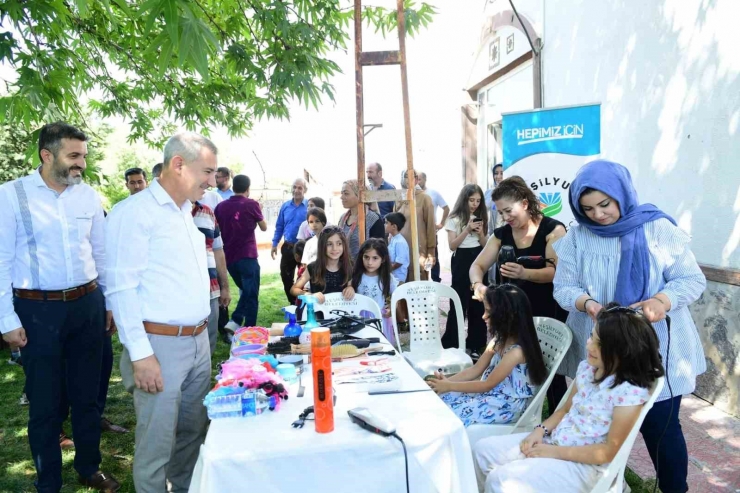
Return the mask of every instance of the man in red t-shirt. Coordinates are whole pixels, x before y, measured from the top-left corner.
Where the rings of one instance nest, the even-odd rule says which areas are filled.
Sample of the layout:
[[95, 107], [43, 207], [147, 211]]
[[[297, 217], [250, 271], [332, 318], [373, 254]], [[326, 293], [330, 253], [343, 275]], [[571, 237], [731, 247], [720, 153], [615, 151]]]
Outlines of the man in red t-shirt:
[[215, 213], [221, 232], [227, 268], [235, 283], [241, 290], [239, 301], [226, 328], [234, 331], [243, 326], [255, 326], [257, 320], [260, 277], [260, 270], [255, 232], [257, 225], [262, 231], [266, 231], [267, 225], [263, 217], [260, 204], [249, 197], [250, 179], [245, 175], [237, 175], [233, 180], [234, 195], [217, 205]]

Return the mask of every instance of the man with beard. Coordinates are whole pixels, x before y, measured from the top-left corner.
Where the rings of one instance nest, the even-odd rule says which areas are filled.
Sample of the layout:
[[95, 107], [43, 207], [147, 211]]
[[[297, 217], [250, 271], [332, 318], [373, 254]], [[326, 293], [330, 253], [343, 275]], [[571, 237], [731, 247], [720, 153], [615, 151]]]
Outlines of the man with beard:
[[172, 136], [165, 146], [162, 173], [147, 189], [118, 204], [108, 217], [106, 247], [109, 268], [107, 296], [119, 328], [120, 339], [125, 347], [120, 362], [122, 378], [127, 389], [133, 392], [136, 417], [136, 442], [133, 470], [135, 490], [141, 493], [184, 492], [188, 490], [199, 449], [205, 436], [207, 417], [203, 400], [210, 387], [211, 356], [207, 326], [211, 308], [210, 281], [205, 240], [192, 218], [193, 203], [201, 199], [209, 186], [215, 186], [215, 172], [217, 168], [217, 147], [208, 139], [190, 131]]
[[284, 239], [281, 249], [280, 271], [285, 293], [290, 304], [294, 304], [296, 298], [290, 294], [294, 281], [297, 264], [293, 251], [293, 247], [297, 241], [297, 236], [300, 225], [306, 219], [307, 203], [304, 198], [307, 190], [307, 185], [304, 179], [298, 178], [292, 184], [292, 199], [282, 204], [276, 223], [271, 252], [272, 259], [277, 258], [277, 247], [281, 240]]
[[59, 438], [62, 397], [66, 386], [72, 411], [72, 425], [76, 443], [74, 466], [83, 485], [102, 491], [117, 491], [120, 487], [114, 478], [100, 471], [100, 412], [96, 404], [100, 380], [104, 338], [114, 331], [103, 294], [105, 286], [104, 213], [98, 194], [89, 186], [82, 183], [82, 174], [86, 166], [87, 136], [76, 128], [61, 121], [43, 126], [39, 138], [39, 154], [42, 164], [34, 173], [0, 186], [0, 330], [11, 347], [21, 347], [28, 398], [30, 402], [28, 432], [30, 446], [37, 472], [36, 489], [41, 492], [59, 492], [62, 486], [62, 461]]

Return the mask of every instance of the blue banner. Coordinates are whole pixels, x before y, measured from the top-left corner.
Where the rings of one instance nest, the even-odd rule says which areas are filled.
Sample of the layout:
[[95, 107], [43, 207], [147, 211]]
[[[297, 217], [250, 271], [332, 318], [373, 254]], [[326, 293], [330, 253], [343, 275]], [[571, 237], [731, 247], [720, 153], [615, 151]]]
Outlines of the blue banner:
[[545, 153], [555, 153], [579, 156], [592, 156], [600, 154], [600, 104], [554, 109], [546, 109], [503, 115], [503, 166], [505, 170], [518, 161], [529, 156]]

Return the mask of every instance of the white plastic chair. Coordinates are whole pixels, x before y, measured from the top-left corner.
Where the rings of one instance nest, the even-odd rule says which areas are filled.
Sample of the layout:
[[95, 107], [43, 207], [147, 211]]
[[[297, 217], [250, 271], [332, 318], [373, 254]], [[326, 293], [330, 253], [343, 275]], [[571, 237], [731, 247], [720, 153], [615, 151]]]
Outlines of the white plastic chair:
[[[631, 490], [624, 480], [625, 469], [638, 432], [648, 412], [652, 408], [664, 385], [665, 377], [660, 377], [654, 383], [651, 390], [650, 398], [646, 401], [638, 418], [630, 432], [612, 461], [607, 467], [598, 481], [591, 490], [591, 493], [629, 493]], [[559, 404], [558, 409], [564, 405], [573, 389], [573, 383]]]
[[542, 410], [547, 391], [572, 341], [572, 332], [565, 324], [557, 320], [545, 317], [534, 317], [534, 323], [538, 336], [540, 346], [548, 373], [546, 381], [541, 385], [516, 423], [510, 424], [474, 424], [465, 428], [472, 448], [479, 440], [492, 436], [505, 435], [532, 431], [537, 424], [541, 422]]
[[[420, 376], [425, 377], [441, 367], [444, 373], [456, 373], [473, 365], [472, 359], [465, 352], [465, 332], [460, 300], [456, 292], [449, 286], [427, 281], [416, 281], [406, 283], [395, 289], [391, 299], [393, 329], [399, 351]], [[458, 340], [461, 347], [444, 349], [441, 343], [438, 314], [440, 297], [448, 297], [456, 311], [458, 323]], [[410, 339], [410, 350], [404, 353], [401, 349], [396, 314], [396, 304], [402, 300], [406, 300], [409, 313]]]
[[[325, 296], [325, 303], [314, 305], [314, 312], [323, 314], [324, 318], [332, 318], [331, 311], [336, 309], [343, 310], [355, 316], [360, 316], [362, 311], [372, 313], [373, 317], [380, 319], [382, 318], [381, 310], [378, 305], [373, 299], [363, 295], [356, 294], [352, 300], [345, 300], [341, 293], [330, 293]], [[307, 310], [303, 309], [301, 318], [305, 321], [307, 317]]]

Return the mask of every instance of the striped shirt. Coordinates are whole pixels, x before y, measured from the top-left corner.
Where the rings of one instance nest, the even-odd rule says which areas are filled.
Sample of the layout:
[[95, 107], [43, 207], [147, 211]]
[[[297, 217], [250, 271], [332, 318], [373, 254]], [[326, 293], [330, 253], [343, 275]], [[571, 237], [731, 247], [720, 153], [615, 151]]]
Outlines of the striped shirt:
[[[666, 358], [668, 337], [666, 321], [653, 324], [660, 342], [660, 351], [674, 395], [682, 395], [694, 392], [696, 376], [707, 370], [702, 344], [688, 306], [700, 297], [706, 286], [706, 280], [689, 247], [690, 236], [664, 218], [644, 224], [644, 228], [649, 250], [649, 296], [664, 293], [670, 300], [671, 335], [670, 360]], [[570, 312], [566, 323], [573, 333], [573, 343], [558, 372], [573, 377], [580, 361], [585, 358], [585, 346], [593, 327], [593, 322], [588, 315], [575, 309], [575, 300], [586, 293], [604, 306], [614, 299], [620, 260], [620, 237], [602, 238], [592, 233], [586, 228], [574, 225], [564, 237], [553, 245], [559, 259], [554, 281], [554, 297], [563, 308]], [[659, 402], [670, 397], [667, 384], [658, 398]]]
[[223, 249], [223, 242], [218, 224], [214, 214], [210, 207], [199, 202], [195, 202], [192, 211], [193, 220], [198, 229], [205, 237], [208, 271], [210, 282], [210, 287], [211, 299], [220, 298], [220, 288], [216, 266], [215, 256], [213, 250]]

